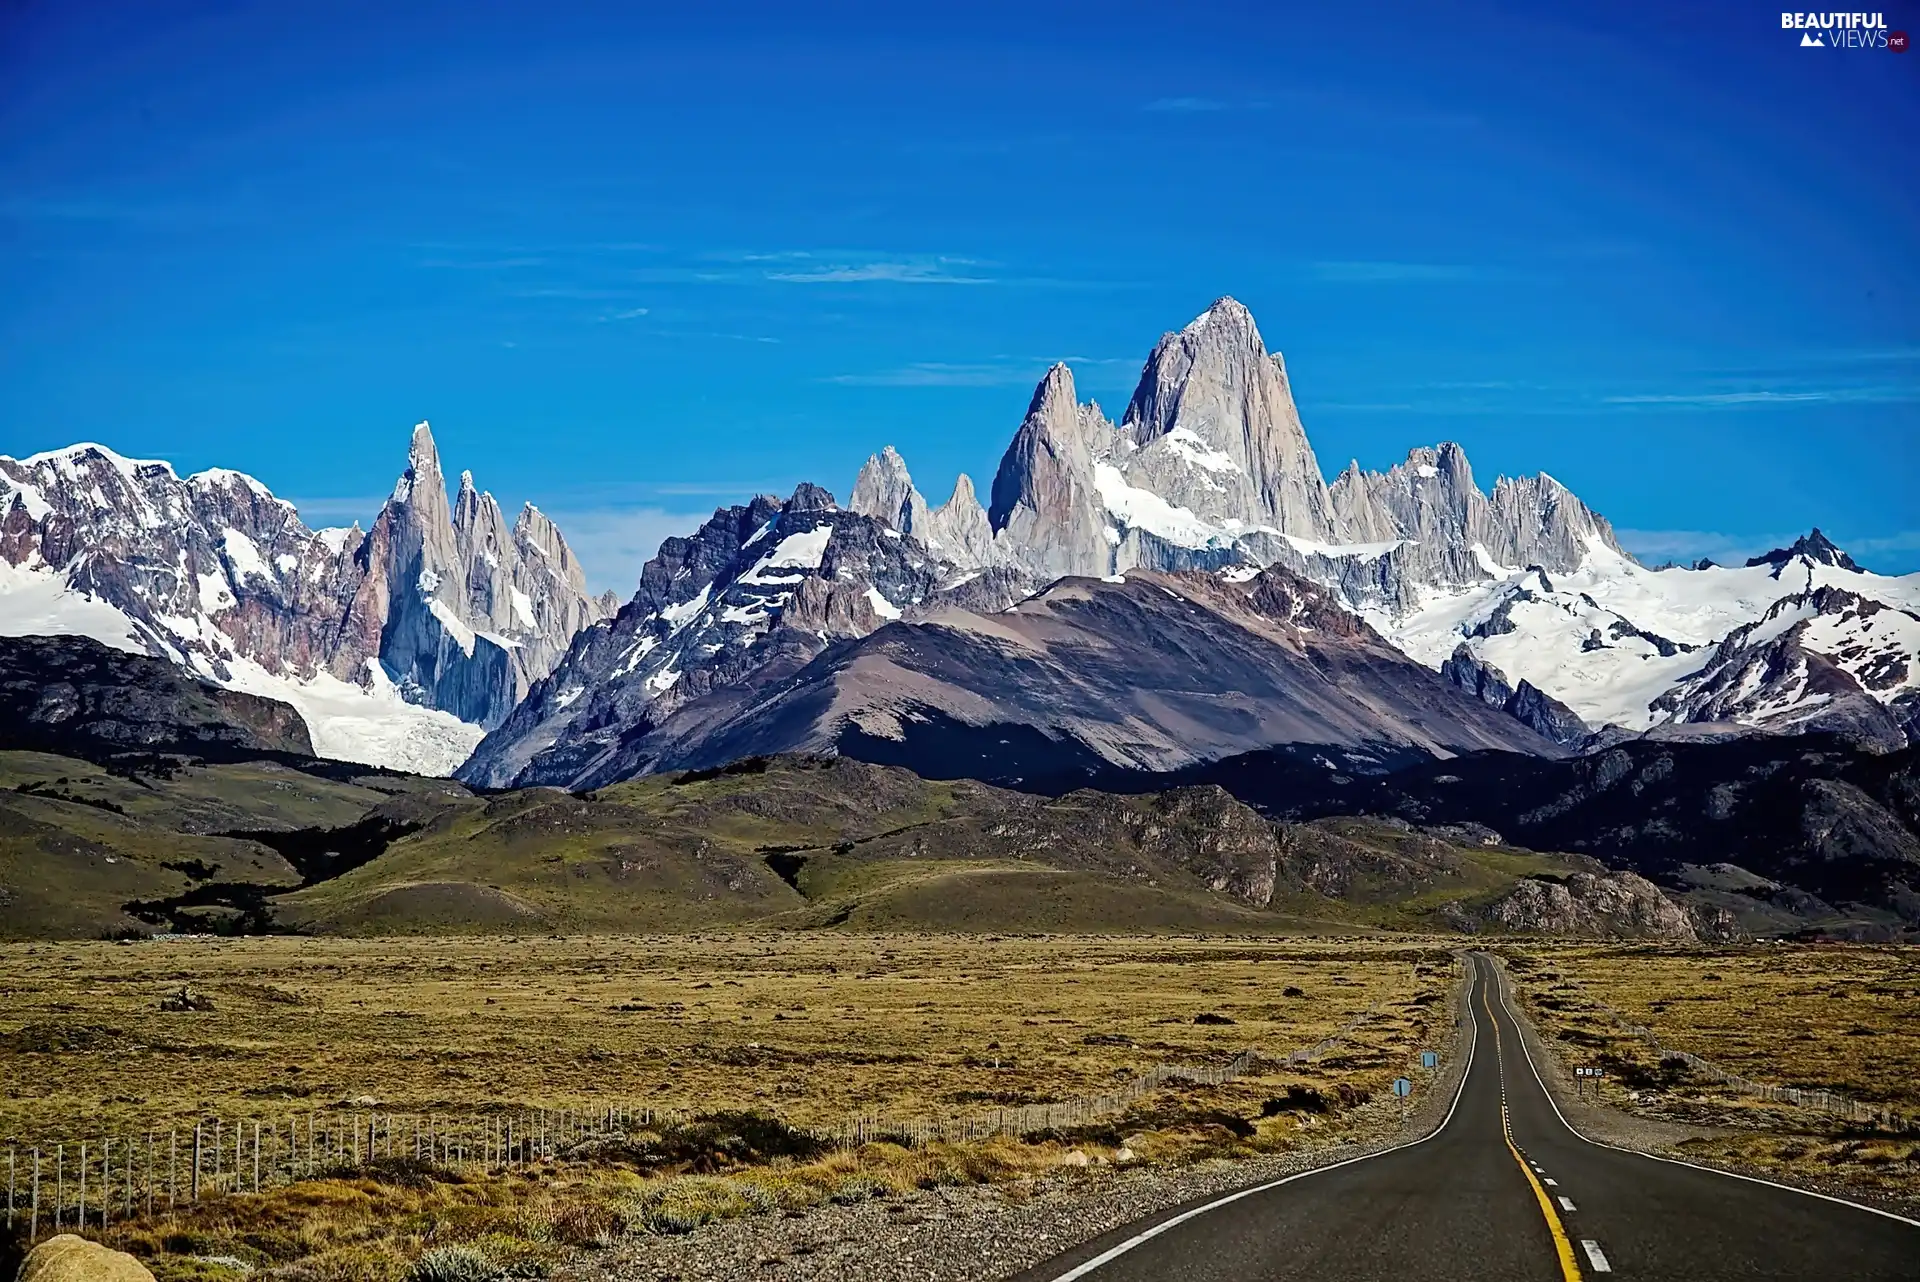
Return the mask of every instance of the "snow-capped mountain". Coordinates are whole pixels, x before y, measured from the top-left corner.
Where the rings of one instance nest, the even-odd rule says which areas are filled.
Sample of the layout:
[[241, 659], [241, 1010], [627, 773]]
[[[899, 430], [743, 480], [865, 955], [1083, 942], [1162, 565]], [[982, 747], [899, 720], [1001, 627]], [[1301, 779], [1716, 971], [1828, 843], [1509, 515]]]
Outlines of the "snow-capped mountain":
[[1415, 587], [1487, 582], [1508, 564], [1562, 570], [1578, 565], [1590, 543], [1620, 553], [1611, 526], [1550, 477], [1500, 478], [1490, 496], [1478, 489], [1463, 451], [1455, 443], [1412, 450], [1406, 462], [1379, 474], [1352, 465], [1329, 487], [1302, 426], [1282, 358], [1268, 351], [1248, 310], [1225, 297], [1183, 329], [1159, 340], [1117, 428], [1094, 403], [1079, 403], [1070, 369], [1058, 364], [1045, 373], [994, 478], [986, 540], [945, 537], [945, 526], [971, 523], [972, 485], [964, 476], [952, 502], [932, 511], [912, 485], [904, 460], [890, 448], [868, 461], [857, 482], [851, 507], [911, 534], [922, 528], [960, 565], [1015, 565], [1042, 582], [1066, 574], [1105, 576], [1136, 567], [1171, 569], [1246, 567], [1245, 573], [1276, 563], [1337, 586], [1351, 603], [1407, 609]]
[[[1323, 485], [1279, 356], [1268, 352], [1247, 309], [1227, 298], [1155, 347], [1119, 427], [1077, 397], [1066, 366], [1047, 370], [994, 480], [987, 541], [946, 538], [943, 552], [963, 567], [1010, 566], [1035, 587], [1064, 573], [1106, 577], [1133, 568], [1213, 568], [1240, 578], [1277, 563], [1329, 588], [1408, 654], [1482, 695], [1560, 741], [1611, 725], [1631, 731], [1712, 723], [1731, 729], [1836, 728], [1881, 745], [1920, 735], [1920, 648], [1913, 633], [1920, 578], [1870, 575], [1818, 533], [1742, 568], [1647, 569], [1620, 548], [1610, 524], [1549, 475], [1500, 479], [1484, 493], [1457, 443], [1418, 448], [1384, 474], [1349, 465], [1331, 485]], [[905, 532], [929, 528], [962, 501], [929, 511], [891, 447], [863, 467], [852, 506]]]
[[1364, 612], [1375, 626], [1422, 663], [1441, 664], [1462, 650], [1513, 682], [1526, 681], [1560, 700], [1592, 726], [1672, 733], [1683, 727], [1789, 731], [1834, 728], [1869, 744], [1898, 747], [1920, 726], [1920, 575], [1889, 578], [1859, 570], [1844, 554], [1822, 555], [1815, 537], [1741, 567], [1647, 568], [1609, 549], [1591, 548], [1576, 569], [1558, 573], [1512, 567], [1483, 585], [1421, 587], [1413, 608], [1399, 613], [1377, 606]]
[[[416, 428], [407, 469], [371, 530], [308, 531], [289, 506], [236, 472], [186, 477], [88, 445], [0, 465], [0, 631], [84, 632], [125, 648], [170, 656], [217, 681], [294, 702], [324, 754], [443, 770], [474, 750], [459, 774], [472, 783], [596, 785], [654, 768], [780, 745], [832, 746], [855, 731], [877, 742], [925, 713], [975, 731], [1006, 724], [1113, 765], [1149, 769], [1246, 747], [1270, 732], [1313, 743], [1313, 717], [1237, 705], [1238, 731], [1185, 708], [1189, 695], [1231, 704], [1276, 672], [1310, 680], [1291, 659], [1222, 668], [1189, 651], [1190, 689], [1168, 675], [1180, 664], [1160, 654], [1158, 704], [1131, 709], [1125, 668], [1094, 629], [1002, 620], [1009, 608], [1098, 598], [1087, 617], [1120, 617], [1124, 601], [1159, 600], [1128, 572], [1205, 577], [1236, 594], [1216, 602], [1183, 577], [1143, 583], [1219, 618], [1218, 644], [1242, 645], [1242, 596], [1293, 575], [1327, 592], [1316, 613], [1367, 654], [1367, 680], [1413, 681], [1369, 649], [1380, 638], [1428, 669], [1413, 711], [1367, 685], [1364, 714], [1335, 699], [1324, 743], [1485, 747], [1488, 714], [1522, 723], [1509, 747], [1549, 753], [1630, 736], [1835, 728], [1873, 747], [1920, 740], [1920, 578], [1869, 574], [1818, 533], [1742, 567], [1645, 568], [1619, 546], [1610, 524], [1549, 475], [1500, 479], [1483, 491], [1457, 443], [1417, 448], [1384, 473], [1349, 466], [1328, 485], [1301, 422], [1285, 367], [1241, 304], [1226, 298], [1156, 344], [1118, 425], [1079, 396], [1065, 364], [1045, 371], [982, 500], [963, 474], [945, 504], [930, 505], [891, 446], [866, 461], [845, 509], [817, 485], [719, 510], [695, 535], [665, 541], [626, 606], [592, 598], [560, 533], [530, 506], [512, 526], [464, 474], [451, 498], [427, 427]], [[1046, 665], [1081, 705], [1053, 713], [1030, 679]]]
[[299, 710], [321, 755], [442, 774], [457, 765], [564, 651], [574, 632], [607, 611], [588, 595], [578, 566], [553, 524], [529, 506], [509, 532], [496, 504], [464, 478], [457, 507], [449, 504], [429, 429], [416, 427], [407, 471], [371, 529], [309, 529], [289, 504], [250, 477], [220, 468], [182, 477], [166, 462], [127, 459], [99, 445], [83, 444], [22, 459], [0, 457], [0, 632], [10, 635], [85, 634], [120, 649], [164, 657], [223, 686], [286, 700]]

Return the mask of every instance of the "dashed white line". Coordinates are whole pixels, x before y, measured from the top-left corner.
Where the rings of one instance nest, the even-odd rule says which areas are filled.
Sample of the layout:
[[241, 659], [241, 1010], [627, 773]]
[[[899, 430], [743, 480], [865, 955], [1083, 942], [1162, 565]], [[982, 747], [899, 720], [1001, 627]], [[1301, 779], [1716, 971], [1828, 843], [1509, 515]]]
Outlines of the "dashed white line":
[[1557, 1181], [1551, 1178], [1544, 1178], [1544, 1183], [1548, 1186], [1557, 1187]]
[[1571, 1199], [1565, 1196], [1560, 1196], [1558, 1200], [1562, 1208], [1571, 1213], [1577, 1209]]
[[1593, 1240], [1582, 1240], [1581, 1245], [1589, 1260], [1591, 1266], [1596, 1273], [1607, 1273], [1612, 1271], [1611, 1266], [1598, 1243]]

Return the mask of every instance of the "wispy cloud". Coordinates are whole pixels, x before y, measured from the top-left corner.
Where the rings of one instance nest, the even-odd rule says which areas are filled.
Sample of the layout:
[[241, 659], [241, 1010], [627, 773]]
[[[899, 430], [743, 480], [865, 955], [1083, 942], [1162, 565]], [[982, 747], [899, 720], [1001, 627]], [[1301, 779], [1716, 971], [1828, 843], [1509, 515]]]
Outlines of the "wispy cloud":
[[1322, 282], [1337, 283], [1446, 282], [1485, 279], [1494, 273], [1485, 268], [1466, 264], [1447, 264], [1392, 261], [1359, 261], [1345, 260], [1316, 262], [1311, 265], [1313, 275]]
[[637, 307], [616, 312], [600, 317], [601, 321], [624, 321], [646, 316], [650, 314], [650, 309], [646, 307]]
[[1223, 101], [1203, 97], [1177, 96], [1157, 99], [1144, 105], [1143, 110], [1152, 112], [1185, 113], [1216, 112], [1230, 109], [1229, 104]]
[[1810, 403], [1904, 403], [1920, 400], [1920, 386], [1845, 386], [1792, 390], [1757, 389], [1719, 392], [1693, 392], [1604, 396], [1601, 403], [1613, 406], [1718, 409]]
[[824, 376], [816, 381], [847, 386], [886, 387], [968, 387], [1031, 386], [1038, 382], [1048, 367], [1057, 362], [1079, 369], [1116, 367], [1137, 368], [1141, 362], [1134, 357], [1100, 358], [1067, 355], [1050, 357], [998, 357], [976, 362], [916, 362], [900, 368]]
[[994, 283], [993, 278], [964, 272], [973, 260], [944, 258], [929, 260], [875, 261], [860, 263], [837, 263], [818, 267], [766, 272], [766, 279], [790, 283], [842, 283], [875, 282], [914, 284], [979, 285]]
[[1040, 376], [1036, 370], [986, 364], [923, 362], [892, 370], [826, 376], [818, 381], [852, 386], [893, 387], [979, 387], [1002, 386], [1032, 382]]

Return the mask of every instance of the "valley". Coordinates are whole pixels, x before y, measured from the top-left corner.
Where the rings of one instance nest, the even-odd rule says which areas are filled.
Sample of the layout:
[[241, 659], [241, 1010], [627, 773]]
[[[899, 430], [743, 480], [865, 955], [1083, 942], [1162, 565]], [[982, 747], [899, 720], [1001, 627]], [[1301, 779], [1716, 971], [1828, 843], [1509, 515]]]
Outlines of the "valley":
[[[539, 1160], [340, 1158], [308, 1178], [114, 1215], [96, 1234], [137, 1254], [163, 1282], [240, 1278], [250, 1271], [304, 1278], [417, 1279], [451, 1261], [517, 1276], [626, 1277], [634, 1269], [710, 1271], [804, 1248], [843, 1276], [887, 1278], [885, 1243], [956, 1233], [990, 1233], [1006, 1244], [969, 1257], [995, 1277], [1051, 1253], [1046, 1234], [1088, 1235], [1122, 1215], [1400, 1142], [1437, 1122], [1466, 1056], [1456, 1021], [1465, 989], [1458, 937], [1321, 935], [1284, 938], [729, 930], [676, 935], [186, 939], [0, 945], [10, 984], [0, 999], [0, 1137], [17, 1153], [114, 1136], [175, 1138], [199, 1123], [243, 1142], [256, 1121], [277, 1144], [306, 1130], [407, 1138], [417, 1121], [448, 1135], [495, 1118], [623, 1116], [611, 1142], [586, 1137]], [[1825, 1089], [1911, 1114], [1913, 966], [1902, 950], [1788, 944], [1765, 949], [1512, 942], [1498, 947], [1572, 1117], [1635, 1146], [1909, 1207], [1920, 1197], [1920, 1148], [1911, 1133], [1751, 1099], [1661, 1061], [1606, 1013], [1650, 1021], [1665, 1041], [1765, 1083]], [[970, 1138], [910, 1139], [915, 1126], [962, 1126], [1035, 1105], [1094, 1097], [1161, 1065], [1229, 1066], [1240, 1074], [1219, 1086], [1173, 1079], [1073, 1125]], [[1576, 1104], [1567, 1069], [1597, 1060], [1610, 1076]], [[864, 1141], [824, 1140], [855, 1117], [869, 1120]], [[1387, 1090], [1396, 1075], [1416, 1083], [1411, 1110]], [[161, 1000], [185, 989], [201, 1009], [166, 1011]], [[1792, 1008], [1794, 1020], [1756, 1022], [1754, 1013]], [[1419, 1066], [1423, 1049], [1441, 1056], [1437, 1074]]]

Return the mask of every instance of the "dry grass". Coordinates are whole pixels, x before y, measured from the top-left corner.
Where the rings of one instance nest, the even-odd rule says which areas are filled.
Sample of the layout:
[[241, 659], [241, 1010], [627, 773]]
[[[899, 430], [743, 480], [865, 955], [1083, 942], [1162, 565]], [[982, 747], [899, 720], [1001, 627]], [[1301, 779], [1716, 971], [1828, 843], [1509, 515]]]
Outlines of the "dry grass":
[[[851, 1203], [932, 1187], [995, 1184], [1028, 1187], [1035, 1179], [1083, 1177], [1119, 1160], [1173, 1163], [1208, 1157], [1280, 1151], [1302, 1141], [1303, 1120], [1289, 1115], [1259, 1118], [1231, 1131], [1206, 1120], [1212, 1101], [1188, 1108], [1184, 1120], [1160, 1116], [1158, 1128], [1126, 1137], [1137, 1149], [1082, 1136], [907, 1149], [887, 1142], [703, 1174], [643, 1174], [613, 1163], [558, 1162], [515, 1174], [429, 1168], [390, 1173], [373, 1168], [251, 1195], [236, 1195], [90, 1233], [144, 1259], [162, 1282], [238, 1277], [245, 1272], [298, 1282], [324, 1282], [514, 1276], [539, 1277], [578, 1251], [608, 1247], [627, 1234], [684, 1234], [712, 1221], [759, 1213], [798, 1213], [829, 1203]], [[1337, 1121], [1322, 1121], [1322, 1141], [1347, 1132]]]
[[[540, 1270], [571, 1250], [632, 1232], [681, 1232], [709, 1219], [939, 1185], [1016, 1181], [1113, 1159], [1166, 1163], [1330, 1141], [1380, 1123], [1354, 1103], [1376, 1095], [1441, 1035], [1454, 968], [1444, 948], [1419, 942], [799, 935], [656, 938], [369, 940], [256, 939], [0, 946], [0, 1136], [36, 1143], [142, 1132], [199, 1117], [281, 1119], [371, 1096], [392, 1112], [636, 1105], [703, 1116], [734, 1109], [819, 1128], [856, 1113], [968, 1118], [997, 1107], [1101, 1092], [1166, 1061], [1219, 1065], [1248, 1046], [1263, 1053], [1252, 1076], [1223, 1087], [1174, 1086], [1072, 1134], [909, 1149], [890, 1144], [781, 1156], [680, 1152], [664, 1163], [617, 1149], [514, 1171], [375, 1165], [116, 1225], [110, 1235], [149, 1259], [162, 1279], [230, 1276], [222, 1257], [289, 1279], [400, 1278], [425, 1251], [454, 1273], [473, 1250], [493, 1269]], [[1279, 1061], [1372, 1009], [1350, 1039], [1303, 1069]], [[212, 1012], [161, 1013], [159, 999], [185, 984], [214, 999]], [[1271, 1107], [1291, 1086], [1333, 1102], [1325, 1115]]]
[[1777, 945], [1742, 949], [1683, 949], [1633, 945], [1506, 948], [1521, 995], [1544, 1035], [1558, 1042], [1564, 1060], [1607, 1066], [1600, 1093], [1613, 1106], [1648, 1115], [1748, 1132], [1694, 1141], [1687, 1147], [1697, 1155], [1920, 1196], [1920, 1135], [1878, 1132], [1811, 1109], [1748, 1099], [1670, 1064], [1664, 1067], [1645, 1043], [1624, 1032], [1603, 1006], [1653, 1030], [1664, 1047], [1693, 1053], [1726, 1071], [1763, 1084], [1828, 1090], [1920, 1120], [1920, 953], [1896, 946]]
[[[279, 1117], [370, 1095], [386, 1110], [460, 1112], [499, 1107], [576, 1107], [620, 1101], [664, 1111], [761, 1110], [798, 1124], [830, 1125], [859, 1110], [947, 1115], [1097, 1091], [1165, 1060], [1221, 1062], [1248, 1045], [1275, 1055], [1316, 1041], [1381, 999], [1431, 999], [1447, 981], [1447, 954], [1407, 943], [1287, 944], [1154, 939], [784, 935], [641, 939], [235, 940], [0, 946], [0, 1140], [62, 1139], [208, 1116]], [[161, 1013], [159, 999], [185, 984], [214, 998], [212, 1013]], [[1401, 1043], [1409, 1025], [1389, 1015], [1366, 1035]], [[1231, 1024], [1194, 1024], [1200, 1013], [1224, 1014]], [[1436, 969], [1416, 980], [1411, 973], [1419, 957]]]

